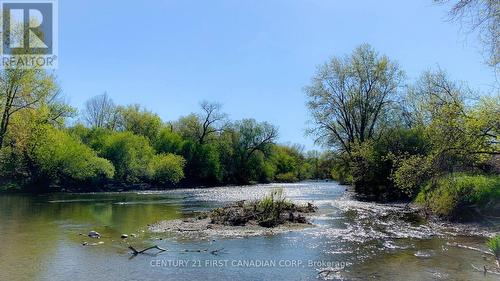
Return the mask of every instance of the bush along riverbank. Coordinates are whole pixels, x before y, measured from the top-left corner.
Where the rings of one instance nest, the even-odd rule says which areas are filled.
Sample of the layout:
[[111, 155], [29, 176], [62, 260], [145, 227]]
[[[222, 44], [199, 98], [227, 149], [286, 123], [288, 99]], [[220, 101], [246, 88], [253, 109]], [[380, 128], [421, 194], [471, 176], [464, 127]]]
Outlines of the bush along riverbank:
[[415, 199], [416, 203], [424, 206], [435, 213], [441, 216], [462, 221], [467, 220], [473, 220], [482, 216], [497, 216], [500, 212], [500, 176], [471, 175], [460, 173], [454, 173], [437, 179], [435, 182], [428, 182], [420, 191]]
[[336, 57], [321, 66], [306, 90], [308, 105], [313, 121], [310, 132], [316, 136], [319, 143], [335, 149], [335, 154], [332, 175], [338, 181], [354, 185], [356, 193], [364, 198], [383, 201], [413, 201], [439, 216], [456, 219], [469, 219], [475, 216], [464, 214], [471, 212], [476, 215], [498, 214], [500, 161], [500, 98], [497, 92], [482, 96], [463, 82], [452, 81], [442, 69], [424, 72], [418, 80], [408, 85], [404, 73], [398, 63], [377, 52], [369, 45], [362, 45], [347, 57]]

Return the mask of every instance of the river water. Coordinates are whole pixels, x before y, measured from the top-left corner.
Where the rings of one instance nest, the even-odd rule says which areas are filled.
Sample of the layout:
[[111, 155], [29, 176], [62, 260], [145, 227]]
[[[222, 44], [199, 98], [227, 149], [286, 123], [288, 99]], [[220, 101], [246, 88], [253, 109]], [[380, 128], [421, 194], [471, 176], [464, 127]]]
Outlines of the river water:
[[[154, 192], [31, 195], [0, 195], [0, 280], [218, 280], [478, 280], [499, 280], [493, 275], [486, 275], [475, 269], [493, 265], [492, 256], [456, 245], [471, 247], [486, 251], [484, 244], [487, 236], [498, 230], [498, 223], [486, 227], [428, 222], [406, 213], [404, 205], [387, 205], [357, 201], [344, 187], [332, 182], [306, 182], [293, 184], [276, 184], [234, 187], [219, 187], [203, 189], [182, 189]], [[283, 188], [287, 197], [296, 202], [312, 202], [320, 208], [312, 219], [314, 226], [299, 231], [243, 237], [226, 237], [222, 232], [219, 236], [199, 238], [165, 233], [150, 233], [147, 225], [163, 220], [191, 217], [194, 213], [239, 200], [260, 198], [275, 188]], [[139, 249], [157, 245], [168, 250], [156, 255], [154, 249], [143, 255], [132, 256], [127, 244]], [[85, 236], [92, 229], [102, 234], [102, 239], [93, 239]], [[119, 238], [123, 232], [130, 236], [126, 241]]]

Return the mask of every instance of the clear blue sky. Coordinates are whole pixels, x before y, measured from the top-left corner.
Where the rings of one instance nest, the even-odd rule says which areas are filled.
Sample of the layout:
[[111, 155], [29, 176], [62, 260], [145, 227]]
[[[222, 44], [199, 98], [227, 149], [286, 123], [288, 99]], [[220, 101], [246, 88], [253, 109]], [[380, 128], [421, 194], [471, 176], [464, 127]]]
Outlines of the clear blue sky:
[[424, 70], [438, 66], [448, 71], [454, 79], [467, 80], [474, 87], [487, 90], [494, 80], [493, 71], [484, 65], [475, 35], [464, 36], [458, 24], [445, 22], [446, 8], [432, 4], [432, 0], [406, 1], [298, 0], [196, 1], [189, 0], [163, 1], [131, 1], [59, 0], [59, 69], [55, 72], [69, 103], [81, 109], [87, 98], [106, 92], [119, 104], [140, 103], [158, 114], [165, 120], [172, 120], [197, 110], [200, 100], [219, 101], [232, 119], [251, 118], [269, 121], [280, 127], [280, 142], [304, 143], [308, 149], [313, 148], [312, 139], [303, 135], [308, 117], [302, 88], [308, 84], [317, 66], [333, 56], [348, 54], [361, 43], [369, 43], [382, 53], [398, 61], [410, 79], [414, 79]]

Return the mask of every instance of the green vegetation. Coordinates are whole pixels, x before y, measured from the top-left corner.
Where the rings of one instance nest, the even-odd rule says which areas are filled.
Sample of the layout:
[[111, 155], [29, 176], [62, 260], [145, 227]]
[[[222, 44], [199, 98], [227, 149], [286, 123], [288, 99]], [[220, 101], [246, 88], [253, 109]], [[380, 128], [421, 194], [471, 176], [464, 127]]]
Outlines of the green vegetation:
[[500, 234], [499, 236], [498, 234], [491, 238], [487, 241], [487, 245], [491, 251], [494, 255], [497, 261], [497, 265], [498, 267], [498, 262], [500, 259]]
[[263, 198], [257, 202], [257, 208], [260, 212], [260, 216], [258, 217], [258, 221], [259, 225], [266, 226], [274, 226], [279, 224], [281, 218], [281, 214], [286, 210], [290, 209], [293, 205], [291, 202], [287, 200], [283, 193], [283, 189], [277, 189], [272, 191], [269, 195]]
[[498, 213], [500, 205], [500, 176], [468, 175], [460, 173], [454, 173], [437, 179], [435, 183], [429, 182], [420, 192], [416, 198], [416, 201], [426, 206], [437, 214], [445, 216], [458, 217], [463, 210], [472, 209], [473, 211], [488, 212], [492, 214]]
[[[106, 93], [89, 99], [80, 113], [62, 101], [55, 77], [41, 69], [4, 69], [0, 71], [0, 185], [2, 189], [25, 188], [42, 191], [77, 188], [84, 191], [111, 187], [166, 188], [182, 185], [201, 185], [244, 184], [258, 182], [293, 182], [308, 179], [322, 179], [333, 178], [344, 184], [352, 184], [358, 194], [381, 200], [414, 200], [443, 216], [457, 216], [464, 210], [473, 210], [482, 213], [495, 212], [499, 201], [500, 145], [500, 98], [498, 91], [482, 96], [464, 83], [451, 80], [443, 70], [426, 71], [415, 81], [408, 81], [402, 68], [397, 62], [377, 52], [369, 44], [363, 44], [347, 56], [335, 57], [319, 67], [306, 89], [307, 105], [313, 121], [308, 131], [327, 151], [320, 153], [316, 151], [306, 152], [301, 146], [277, 144], [278, 130], [273, 124], [252, 119], [229, 120], [219, 103], [202, 102], [200, 111], [169, 121], [163, 120], [155, 113], [139, 105], [116, 105]], [[468, 3], [454, 5], [451, 14], [456, 17], [484, 15], [483, 21], [475, 27], [484, 34], [495, 34], [491, 29], [499, 20], [495, 8], [488, 1], [472, 1]], [[498, 40], [484, 42], [488, 48], [488, 64], [496, 68], [498, 64]]]
[[315, 212], [317, 208], [309, 203], [305, 206], [298, 206], [286, 199], [282, 189], [275, 189], [266, 196], [259, 200], [247, 203], [243, 201], [238, 202], [234, 205], [230, 205], [225, 207], [215, 209], [200, 217], [202, 220], [206, 216], [210, 218], [211, 223], [216, 224], [238, 226], [242, 226], [248, 224], [257, 224], [264, 227], [274, 227], [288, 222], [297, 223], [309, 223], [303, 214]]
[[317, 137], [317, 142], [334, 151], [332, 176], [339, 181], [353, 184], [359, 194], [382, 200], [404, 200], [417, 198], [417, 202], [426, 206], [438, 214], [453, 217], [468, 209], [483, 213], [497, 211], [500, 200], [499, 166], [500, 142], [500, 99], [498, 95], [480, 96], [464, 83], [450, 80], [443, 70], [427, 71], [413, 84], [407, 85], [404, 74], [397, 63], [379, 54], [368, 45], [362, 45], [349, 56], [335, 59], [320, 67], [306, 91], [308, 98], [308, 107], [314, 122], [309, 132]]
[[[330, 178], [331, 153], [305, 152], [299, 145], [280, 145], [276, 143], [278, 129], [268, 122], [258, 122], [253, 119], [230, 121], [217, 103], [202, 102], [200, 112], [190, 114], [173, 121], [164, 121], [156, 114], [138, 105], [120, 106], [115, 104], [107, 94], [99, 95], [88, 100], [82, 113], [77, 115], [76, 110], [64, 103], [54, 77], [39, 69], [7, 69], [1, 71], [0, 92], [0, 178], [1, 189], [22, 189], [38, 192], [77, 189], [81, 191], [114, 188], [166, 188], [181, 185], [243, 184], [255, 182], [285, 181], [290, 182], [313, 178]], [[82, 121], [72, 122], [71, 127], [66, 124], [74, 117]]]

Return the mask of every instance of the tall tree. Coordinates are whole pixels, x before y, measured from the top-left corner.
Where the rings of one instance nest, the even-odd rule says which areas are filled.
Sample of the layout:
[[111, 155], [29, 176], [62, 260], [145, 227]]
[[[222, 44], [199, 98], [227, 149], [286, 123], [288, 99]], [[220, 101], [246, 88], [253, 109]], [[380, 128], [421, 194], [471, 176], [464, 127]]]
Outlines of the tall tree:
[[202, 145], [206, 143], [210, 137], [217, 133], [221, 133], [223, 129], [227, 126], [227, 115], [221, 111], [221, 105], [218, 103], [213, 103], [206, 101], [200, 102], [201, 112], [196, 114], [191, 114], [180, 119], [176, 124], [178, 129], [184, 137], [196, 142], [198, 145]]
[[248, 161], [253, 155], [256, 151], [266, 152], [270, 144], [274, 143], [274, 142], [278, 136], [278, 129], [270, 123], [266, 122], [262, 122], [258, 123], [253, 119], [244, 119], [236, 123], [236, 129], [239, 135], [239, 140], [238, 145], [241, 157], [242, 157], [243, 161]]
[[53, 114], [47, 115], [50, 120], [45, 121], [56, 121], [67, 114], [70, 108], [59, 103], [57, 97], [60, 93], [55, 82], [55, 78], [42, 69], [20, 69], [14, 68], [12, 69], [6, 69], [0, 72], [0, 147], [3, 147], [5, 137], [8, 131], [11, 120], [14, 115], [25, 110], [36, 109], [45, 106], [54, 111]]
[[398, 89], [402, 83], [404, 75], [397, 64], [386, 57], [379, 55], [368, 43], [358, 47], [350, 56], [341, 57], [335, 57], [329, 62], [319, 67], [317, 74], [312, 79], [312, 84], [304, 89], [308, 97], [308, 107], [315, 125], [308, 131], [317, 136], [317, 142], [337, 148], [350, 154], [353, 143], [360, 143], [373, 138], [381, 132], [382, 121], [398, 98]]
[[243, 120], [236, 122], [228, 132], [231, 136], [233, 146], [231, 150], [233, 152], [231, 164], [228, 168], [232, 170], [234, 181], [241, 183], [247, 183], [252, 180], [258, 180], [262, 173], [263, 158], [271, 153], [272, 144], [275, 142], [278, 135], [278, 129], [274, 126], [266, 122], [258, 122], [253, 119], [243, 119]]
[[163, 125], [163, 121], [161, 119], [157, 114], [150, 111], [144, 108], [137, 104], [122, 107], [118, 107], [119, 119], [118, 129], [122, 131], [130, 131], [137, 135], [141, 135], [146, 137], [152, 144], [157, 140], [160, 129]]
[[199, 135], [198, 140], [199, 144], [204, 144], [206, 140], [210, 135], [221, 131], [226, 125], [226, 121], [227, 115], [221, 112], [221, 105], [218, 103], [211, 103], [207, 101], [203, 101], [200, 105], [203, 112], [199, 117], [202, 121], [201, 130], [199, 130]]
[[451, 159], [464, 161], [482, 155], [492, 155], [499, 154], [500, 124], [500, 100], [498, 96], [483, 97], [478, 99], [472, 90], [465, 84], [450, 80], [443, 70], [431, 72], [425, 72], [417, 82], [413, 92], [409, 95], [417, 109], [415, 118], [420, 120], [415, 124], [423, 124], [428, 138], [439, 161], [446, 161], [446, 166], [453, 168], [454, 165], [449, 163]]
[[88, 126], [95, 128], [104, 128], [112, 130], [116, 129], [118, 124], [118, 120], [119, 114], [116, 106], [111, 98], [105, 93], [95, 96], [88, 100], [85, 104], [85, 108], [83, 113], [83, 117]]

